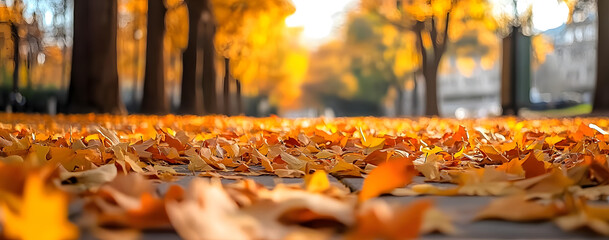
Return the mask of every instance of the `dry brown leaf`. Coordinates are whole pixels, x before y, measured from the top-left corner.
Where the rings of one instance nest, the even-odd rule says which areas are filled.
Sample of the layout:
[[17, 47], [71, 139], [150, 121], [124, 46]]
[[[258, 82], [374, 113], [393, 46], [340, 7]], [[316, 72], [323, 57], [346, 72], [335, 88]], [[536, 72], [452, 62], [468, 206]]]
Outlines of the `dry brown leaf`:
[[511, 196], [499, 198], [491, 201], [489, 205], [487, 206], [477, 214], [476, 219], [480, 220], [483, 219], [499, 219], [511, 221], [531, 221], [548, 220], [558, 215], [559, 209], [555, 204], [551, 203], [546, 205], [527, 199], [526, 195], [522, 194], [517, 194]]
[[452, 235], [458, 233], [457, 228], [453, 224], [452, 219], [446, 214], [442, 212], [436, 208], [433, 207], [425, 211], [422, 222], [421, 231], [420, 229], [421, 234], [426, 234], [434, 232], [438, 232], [447, 235]]
[[113, 164], [108, 164], [94, 169], [77, 172], [69, 172], [64, 168], [60, 166], [59, 179], [61, 182], [61, 186], [62, 188], [71, 192], [78, 193], [89, 190], [94, 191], [102, 185], [113, 180], [117, 175], [117, 167]]
[[166, 201], [167, 214], [173, 227], [182, 238], [195, 240], [202, 239], [252, 239], [256, 225], [252, 220], [246, 217], [242, 218], [237, 214], [238, 210], [238, 206], [230, 198], [219, 182], [210, 182], [204, 179], [194, 179], [191, 183], [182, 201], [176, 200]]
[[589, 205], [581, 199], [574, 199], [567, 195], [567, 206], [571, 208], [570, 214], [556, 218], [554, 221], [560, 228], [566, 231], [571, 231], [586, 227], [596, 232], [605, 236], [609, 236], [609, 208], [607, 205], [599, 206], [595, 206]]

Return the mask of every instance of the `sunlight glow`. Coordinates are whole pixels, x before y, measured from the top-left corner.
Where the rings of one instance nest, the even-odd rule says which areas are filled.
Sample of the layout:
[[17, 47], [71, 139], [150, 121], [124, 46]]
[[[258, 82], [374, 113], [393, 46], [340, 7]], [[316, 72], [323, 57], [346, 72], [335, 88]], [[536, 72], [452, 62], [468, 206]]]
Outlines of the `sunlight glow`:
[[497, 17], [502, 15], [506, 15], [511, 17], [518, 16], [524, 16], [530, 7], [532, 11], [532, 26], [536, 31], [541, 32], [561, 26], [567, 22], [569, 15], [569, 9], [567, 5], [564, 1], [550, 0], [516, 0], [517, 3], [516, 8], [516, 15], [514, 11], [514, 0], [489, 0], [493, 7], [492, 10], [492, 14]]
[[566, 3], [561, 1], [559, 2], [555, 0], [535, 0], [532, 5], [533, 14], [532, 19], [534, 28], [540, 31], [544, 31], [558, 27], [567, 22], [569, 13], [569, 9]]
[[350, 7], [357, 3], [357, 0], [292, 0], [296, 8], [296, 12], [285, 20], [288, 27], [302, 27], [305, 43], [312, 45], [316, 45], [326, 40], [332, 36], [336, 27], [340, 25], [344, 20], [346, 12], [348, 11]]

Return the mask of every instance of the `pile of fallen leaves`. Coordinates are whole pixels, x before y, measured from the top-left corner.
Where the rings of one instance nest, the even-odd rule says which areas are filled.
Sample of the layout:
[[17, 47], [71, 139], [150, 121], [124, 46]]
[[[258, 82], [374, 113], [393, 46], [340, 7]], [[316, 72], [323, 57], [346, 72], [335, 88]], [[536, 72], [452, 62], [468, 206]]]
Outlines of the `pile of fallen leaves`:
[[[477, 214], [476, 219], [501, 219], [509, 221], [552, 221], [565, 230], [584, 228], [609, 236], [609, 167], [608, 163], [609, 119], [568, 119], [524, 120], [513, 118], [462, 120], [430, 118], [410, 119], [371, 118], [299, 119], [231, 117], [70, 115], [62, 116], [0, 114], [0, 219], [3, 237], [29, 239], [70, 239], [78, 237], [80, 231], [87, 231], [99, 237], [137, 237], [141, 230], [170, 230], [187, 239], [242, 239], [327, 238], [339, 235], [354, 238], [413, 238], [422, 233], [437, 232], [449, 234], [455, 231], [449, 220], [427, 200], [420, 200], [404, 206], [391, 205], [377, 197], [383, 194], [399, 196], [440, 195], [500, 196]], [[246, 177], [272, 174], [284, 178], [304, 178], [305, 185], [280, 184], [270, 190]], [[354, 192], [330, 181], [328, 175], [340, 179], [365, 177], [361, 192]], [[194, 176], [186, 190], [170, 182]], [[71, 206], [80, 206], [82, 213], [75, 219]], [[229, 184], [220, 184], [222, 178], [239, 180]], [[411, 183], [414, 177], [425, 179], [425, 183]]]

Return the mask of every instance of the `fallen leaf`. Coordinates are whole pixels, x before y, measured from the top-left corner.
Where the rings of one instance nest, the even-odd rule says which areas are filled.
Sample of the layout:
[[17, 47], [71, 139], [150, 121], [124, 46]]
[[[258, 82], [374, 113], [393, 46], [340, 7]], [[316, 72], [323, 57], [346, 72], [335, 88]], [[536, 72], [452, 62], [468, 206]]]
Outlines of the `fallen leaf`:
[[548, 171], [546, 171], [544, 162], [543, 162], [539, 160], [531, 153], [529, 153], [521, 162], [522, 169], [524, 170], [525, 174], [525, 178], [530, 178], [545, 174]]
[[285, 169], [275, 169], [274, 173], [279, 177], [282, 178], [299, 178], [305, 176], [305, 174], [304, 172], [299, 170]]
[[499, 198], [491, 201], [489, 205], [487, 206], [477, 214], [476, 219], [480, 220], [483, 219], [499, 219], [511, 221], [531, 221], [548, 220], [558, 215], [559, 211], [558, 207], [551, 203], [545, 205], [532, 200], [528, 200], [524, 194], [517, 194], [511, 196]]
[[330, 183], [328, 179], [327, 174], [326, 172], [322, 170], [317, 170], [319, 171], [316, 171], [312, 174], [305, 176], [305, 186], [308, 192], [322, 192], [330, 188]]
[[383, 149], [381, 150], [376, 150], [371, 153], [365, 157], [364, 162], [369, 163], [367, 164], [377, 165], [377, 166], [383, 163], [387, 162], [387, 161], [393, 154], [393, 150], [387, 149]]
[[432, 207], [425, 212], [423, 217], [422, 224], [420, 232], [422, 234], [426, 234], [430, 233], [437, 232], [447, 235], [453, 235], [457, 233], [457, 229], [453, 224], [452, 219], [446, 214], [437, 209]]
[[440, 176], [439, 163], [440, 165], [439, 160], [436, 154], [429, 154], [424, 158], [415, 160], [414, 163], [415, 169], [425, 176], [426, 181], [437, 181], [441, 180]]
[[509, 161], [508, 159], [496, 150], [493, 146], [488, 145], [484, 145], [479, 147], [480, 151], [488, 157], [493, 163], [497, 163], [501, 164]]
[[77, 172], [70, 172], [61, 167], [60, 168], [59, 178], [61, 181], [62, 188], [67, 189], [71, 192], [78, 193], [88, 190], [92, 190], [94, 191], [102, 185], [113, 180], [117, 175], [117, 167], [113, 164], [108, 164], [94, 169]]
[[556, 135], [555, 136], [547, 137], [544, 140], [548, 145], [553, 146], [557, 143], [564, 140], [566, 138]]
[[329, 172], [336, 175], [341, 176], [361, 177], [361, 172], [362, 170], [353, 164], [347, 162], [340, 158], [338, 158], [335, 165], [332, 168]]
[[606, 205], [602, 206], [594, 206], [588, 205], [584, 200], [570, 198], [571, 196], [567, 195], [567, 204], [571, 204], [571, 212], [567, 215], [556, 218], [554, 221], [560, 228], [566, 231], [571, 231], [586, 227], [604, 236], [609, 236], [609, 209]]
[[348, 235], [348, 239], [416, 239], [419, 235], [422, 229], [425, 213], [432, 207], [432, 203], [427, 200], [419, 200], [397, 209], [390, 209], [384, 202], [372, 200], [364, 203], [357, 214], [358, 224], [353, 232]]
[[385, 193], [391, 192], [394, 188], [402, 187], [410, 183], [416, 173], [411, 161], [405, 158], [391, 160], [379, 165], [378, 167], [371, 171], [369, 175], [365, 178], [361, 192], [359, 194], [359, 201], [362, 202]]
[[37, 239], [76, 239], [78, 236], [78, 228], [67, 220], [68, 210], [68, 201], [66, 196], [61, 192], [49, 188], [45, 186], [42, 178], [39, 173], [30, 173], [27, 178], [22, 201], [22, 205], [17, 212], [14, 212], [3, 204], [2, 208], [4, 216], [3, 227], [3, 232], [4, 236], [10, 239], [39, 240]]
[[[256, 224], [245, 218], [241, 218], [237, 216], [238, 206], [231, 200], [229, 196], [219, 183], [211, 183], [204, 179], [194, 179], [190, 184], [183, 201], [175, 200], [167, 201], [166, 205], [167, 213], [172, 225], [181, 238], [188, 239], [252, 239], [250, 231], [255, 230]], [[254, 228], [249, 230], [248, 227]]]

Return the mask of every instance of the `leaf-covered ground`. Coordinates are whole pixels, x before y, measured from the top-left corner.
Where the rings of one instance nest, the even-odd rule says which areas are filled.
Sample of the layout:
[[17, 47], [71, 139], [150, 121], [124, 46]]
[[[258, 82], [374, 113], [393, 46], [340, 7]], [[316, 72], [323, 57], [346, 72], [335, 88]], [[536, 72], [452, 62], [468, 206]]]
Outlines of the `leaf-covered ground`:
[[[577, 119], [522, 120], [514, 118], [463, 120], [430, 118], [410, 119], [371, 118], [301, 119], [226, 117], [73, 115], [53, 117], [42, 115], [0, 114], [0, 211], [3, 237], [29, 239], [71, 239], [87, 233], [102, 238], [122, 238], [139, 236], [140, 232], [151, 233], [174, 232], [185, 239], [242, 239], [329, 238], [339, 236], [356, 239], [377, 238], [404, 239], [431, 233], [459, 236], [460, 228], [453, 223], [453, 217], [421, 194], [458, 199], [462, 196], [494, 196], [475, 212], [468, 212], [470, 221], [493, 219], [516, 222], [550, 222], [565, 231], [586, 229], [588, 233], [609, 236], [609, 166], [607, 162], [609, 118]], [[268, 175], [283, 178], [300, 178], [305, 180], [298, 184], [275, 183], [270, 188], [253, 180]], [[380, 195], [409, 196], [415, 200], [407, 203], [389, 203]], [[188, 184], [176, 184], [188, 178]]]

